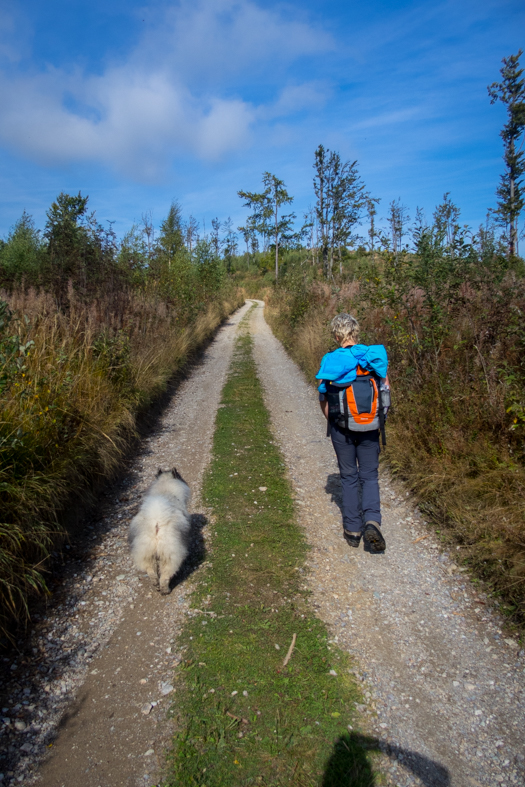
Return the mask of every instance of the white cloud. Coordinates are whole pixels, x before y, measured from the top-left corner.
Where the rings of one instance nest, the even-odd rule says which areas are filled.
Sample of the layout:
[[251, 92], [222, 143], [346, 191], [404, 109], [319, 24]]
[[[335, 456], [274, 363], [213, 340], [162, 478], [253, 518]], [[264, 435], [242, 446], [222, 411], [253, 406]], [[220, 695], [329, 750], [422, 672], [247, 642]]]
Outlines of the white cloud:
[[301, 20], [286, 17], [285, 12], [263, 8], [250, 0], [183, 0], [169, 8], [159, 27], [149, 30], [125, 62], [109, 64], [101, 76], [49, 67], [43, 74], [26, 69], [13, 74], [13, 69], [0, 75], [0, 139], [19, 154], [46, 165], [64, 164], [75, 161], [90, 161], [105, 164], [137, 180], [150, 181], [159, 178], [173, 159], [187, 154], [206, 159], [216, 159], [249, 143], [251, 126], [256, 121], [290, 113], [319, 102], [319, 87], [314, 83], [285, 88], [280, 98], [266, 114], [257, 111], [250, 99], [235, 94], [236, 79], [245, 82], [247, 74], [258, 69], [274, 70], [279, 62], [284, 64], [301, 55], [310, 55], [332, 45], [330, 40]]
[[273, 70], [301, 56], [310, 56], [318, 54], [334, 47], [334, 42], [328, 34], [297, 18], [298, 10], [293, 10], [293, 17], [283, 9], [266, 8], [250, 0], [181, 0], [167, 11], [165, 24], [146, 35], [142, 47], [142, 53], [148, 60], [162, 58], [191, 80], [215, 81], [228, 75], [242, 73], [246, 79], [256, 78], [260, 68], [266, 72], [269, 65]]
[[258, 114], [260, 118], [269, 119], [287, 116], [305, 110], [318, 109], [325, 105], [332, 93], [331, 87], [327, 84], [320, 81], [313, 81], [297, 85], [288, 85], [281, 92], [276, 102], [268, 106], [261, 107]]
[[[253, 113], [249, 105], [241, 101], [214, 99], [208, 102], [196, 100], [184, 87], [176, 85], [164, 74], [149, 74], [132, 73], [126, 69], [117, 69], [99, 77], [84, 78], [56, 72], [30, 79], [26, 78], [0, 83], [3, 111], [0, 117], [0, 135], [11, 147], [43, 164], [59, 164], [74, 160], [95, 161], [114, 166], [139, 180], [157, 179], [168, 160], [178, 153], [185, 152], [204, 158], [216, 158], [228, 151], [245, 144]], [[77, 101], [77, 111], [65, 108], [64, 94], [72, 95]], [[78, 105], [92, 108], [87, 117], [78, 109]]]
[[0, 9], [0, 62], [4, 61], [9, 65], [17, 63], [28, 53], [28, 26], [21, 11], [17, 8], [12, 0], [4, 0]]
[[367, 129], [382, 128], [389, 128], [398, 124], [405, 124], [426, 117], [430, 117], [432, 113], [429, 107], [423, 107], [420, 105], [396, 110], [388, 110], [377, 114], [373, 114], [360, 121], [351, 123], [348, 127], [348, 131], [355, 131]]

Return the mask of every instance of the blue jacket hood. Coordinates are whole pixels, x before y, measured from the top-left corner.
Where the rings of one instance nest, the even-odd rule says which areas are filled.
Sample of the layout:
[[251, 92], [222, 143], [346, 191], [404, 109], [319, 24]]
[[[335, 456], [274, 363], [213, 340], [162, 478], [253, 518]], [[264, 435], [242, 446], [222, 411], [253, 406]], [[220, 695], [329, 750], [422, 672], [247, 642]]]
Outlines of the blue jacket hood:
[[348, 385], [356, 379], [358, 366], [366, 370], [372, 371], [382, 378], [387, 377], [388, 361], [386, 350], [383, 345], [355, 345], [347, 348], [339, 348], [332, 352], [328, 353], [323, 357], [319, 371], [315, 378], [322, 381], [318, 391], [325, 392], [325, 382], [330, 382], [341, 386]]

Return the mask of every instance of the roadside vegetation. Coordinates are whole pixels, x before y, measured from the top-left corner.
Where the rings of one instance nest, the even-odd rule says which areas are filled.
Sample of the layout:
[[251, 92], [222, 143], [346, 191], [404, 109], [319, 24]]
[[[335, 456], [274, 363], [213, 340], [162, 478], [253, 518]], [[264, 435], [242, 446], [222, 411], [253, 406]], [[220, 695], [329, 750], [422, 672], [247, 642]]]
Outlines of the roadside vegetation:
[[115, 473], [136, 435], [136, 418], [166, 387], [168, 382], [243, 298], [227, 277], [223, 261], [216, 256], [210, 242], [189, 236], [177, 205], [173, 205], [156, 238], [147, 218], [118, 244], [111, 231], [104, 230], [87, 211], [87, 198], [62, 194], [50, 208], [44, 234], [37, 231], [27, 214], [18, 222], [0, 249], [0, 390], [2, 399], [0, 434], [0, 632], [26, 616], [30, 595], [45, 591], [48, 556], [63, 533], [64, 513], [73, 500], [88, 502], [94, 490]]
[[295, 518], [291, 489], [282, 456], [274, 443], [252, 354], [250, 335], [240, 334], [217, 418], [211, 465], [205, 479], [204, 497], [212, 512], [210, 562], [204, 567], [192, 599], [193, 613], [179, 639], [186, 653], [178, 676], [176, 711], [177, 729], [167, 784], [212, 787], [221, 785], [310, 785], [370, 787], [375, 783], [368, 747], [377, 749], [378, 743], [353, 731], [359, 695], [347, 656], [329, 641], [325, 626], [314, 616], [307, 602], [304, 567], [307, 546]]

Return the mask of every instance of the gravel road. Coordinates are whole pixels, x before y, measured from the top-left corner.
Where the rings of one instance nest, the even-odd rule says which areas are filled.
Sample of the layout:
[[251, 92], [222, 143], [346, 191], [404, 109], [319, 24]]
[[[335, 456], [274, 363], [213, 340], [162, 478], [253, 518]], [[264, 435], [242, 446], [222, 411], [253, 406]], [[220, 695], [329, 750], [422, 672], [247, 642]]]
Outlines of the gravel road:
[[88, 523], [88, 542], [72, 543], [64, 580], [15, 660], [3, 661], [0, 732], [0, 785], [37, 784], [43, 787], [133, 787], [155, 783], [173, 730], [166, 712], [173, 698], [172, 669], [178, 662], [176, 634], [188, 609], [188, 582], [178, 584], [169, 597], [163, 597], [132, 567], [127, 544], [127, 528], [159, 466], [168, 469], [175, 464], [192, 489], [194, 544], [192, 560], [183, 566], [186, 579], [204, 558], [205, 517], [198, 513], [202, 474], [209, 460], [216, 414], [238, 324], [251, 304], [247, 304], [229, 318], [190, 375], [179, 387], [153, 433], [145, 440], [119, 485], [112, 489], [95, 520]]
[[251, 321], [257, 363], [273, 425], [293, 481], [300, 517], [311, 547], [309, 562], [311, 591], [317, 613], [328, 625], [335, 643], [354, 657], [368, 704], [363, 710], [365, 723], [384, 751], [382, 762], [390, 785], [424, 785], [428, 787], [485, 787], [525, 785], [525, 755], [524, 653], [513, 639], [503, 632], [500, 619], [492, 612], [487, 601], [454, 562], [452, 554], [443, 553], [406, 494], [394, 484], [386, 471], [381, 474], [381, 490], [386, 553], [377, 555], [347, 546], [342, 536], [339, 475], [331, 441], [325, 437], [327, 427], [319, 407], [317, 394], [271, 333], [260, 301]]
[[[383, 751], [381, 762], [389, 785], [437, 787], [507, 787], [525, 784], [523, 683], [524, 655], [515, 641], [502, 631], [501, 621], [448, 553], [444, 554], [409, 499], [383, 471], [381, 484], [387, 554], [374, 555], [350, 548], [342, 539], [339, 483], [336, 462], [314, 391], [267, 327], [260, 302], [251, 319], [257, 361], [275, 431], [288, 464], [300, 515], [310, 544], [308, 580], [316, 613], [327, 623], [334, 641], [353, 656], [367, 703], [361, 707], [365, 729]], [[176, 634], [188, 610], [188, 582], [179, 583], [168, 598], [161, 597], [132, 567], [126, 543], [127, 527], [158, 467], [176, 465], [193, 489], [194, 560], [186, 565], [185, 578], [205, 559], [205, 518], [198, 502], [202, 475], [209, 458], [215, 417], [239, 321], [249, 307], [248, 303], [224, 326], [188, 379], [180, 386], [153, 434], [145, 441], [122, 481], [103, 502], [97, 519], [89, 523], [87, 541], [72, 543], [65, 577], [16, 658], [2, 664], [0, 698], [0, 785], [37, 784], [47, 787], [146, 787], [158, 777], [172, 729], [166, 711], [174, 696], [170, 679], [178, 659]]]

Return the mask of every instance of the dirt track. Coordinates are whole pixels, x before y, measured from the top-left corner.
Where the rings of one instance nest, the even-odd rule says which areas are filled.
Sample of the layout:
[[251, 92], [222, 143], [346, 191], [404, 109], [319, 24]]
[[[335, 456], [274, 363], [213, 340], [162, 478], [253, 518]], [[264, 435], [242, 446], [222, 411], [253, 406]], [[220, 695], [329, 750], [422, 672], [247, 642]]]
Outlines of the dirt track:
[[[261, 307], [252, 316], [256, 357], [274, 424], [294, 484], [300, 516], [312, 548], [310, 555], [312, 601], [320, 617], [326, 621], [337, 644], [355, 656], [368, 704], [362, 708], [364, 726], [385, 751], [383, 762], [389, 784], [463, 787], [524, 785], [523, 652], [502, 633], [500, 623], [471, 584], [440, 549], [410, 503], [384, 472], [381, 483], [387, 548], [386, 555], [372, 555], [349, 547], [341, 537], [338, 472], [315, 393], [266, 326]], [[155, 433], [148, 440], [93, 531], [94, 553], [76, 555], [78, 562], [58, 594], [47, 619], [36, 625], [32, 643], [38, 655], [18, 658], [3, 699], [13, 776], [0, 760], [3, 784], [29, 783], [30, 770], [50, 741], [54, 744], [35, 778], [44, 787], [133, 787], [152, 784], [158, 773], [171, 729], [166, 710], [175, 697], [169, 682], [177, 656], [176, 633], [188, 609], [186, 581], [178, 585], [167, 599], [160, 596], [131, 567], [125, 539], [127, 525], [158, 466], [177, 465], [197, 498], [203, 471], [208, 461], [215, 416], [237, 325], [248, 307], [244, 307], [225, 325], [189, 378], [178, 390]], [[186, 576], [203, 560], [203, 518], [194, 505], [195, 552]], [[25, 729], [14, 729], [15, 719], [24, 723]], [[65, 709], [57, 736], [57, 722]]]

